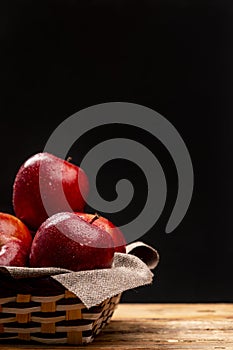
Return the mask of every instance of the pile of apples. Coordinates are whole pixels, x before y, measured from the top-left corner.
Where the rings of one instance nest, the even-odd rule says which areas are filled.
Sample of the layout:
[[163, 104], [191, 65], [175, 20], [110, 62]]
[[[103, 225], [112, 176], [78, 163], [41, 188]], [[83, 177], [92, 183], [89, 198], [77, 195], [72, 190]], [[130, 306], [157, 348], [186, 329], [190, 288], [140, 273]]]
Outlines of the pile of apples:
[[[108, 219], [98, 215], [84, 212], [87, 196], [89, 192], [89, 181], [84, 171], [78, 166], [46, 152], [33, 155], [22, 164], [16, 175], [13, 186], [13, 204], [14, 214], [0, 212], [0, 266], [34, 267], [58, 267], [76, 271], [104, 268], [111, 268], [115, 252], [126, 253], [126, 241], [122, 232]], [[50, 217], [46, 211], [41, 196], [41, 190], [45, 193], [49, 205]], [[60, 195], [59, 188], [61, 184], [67, 201], [65, 206], [64, 199]], [[72, 211], [67, 211], [67, 202]]]

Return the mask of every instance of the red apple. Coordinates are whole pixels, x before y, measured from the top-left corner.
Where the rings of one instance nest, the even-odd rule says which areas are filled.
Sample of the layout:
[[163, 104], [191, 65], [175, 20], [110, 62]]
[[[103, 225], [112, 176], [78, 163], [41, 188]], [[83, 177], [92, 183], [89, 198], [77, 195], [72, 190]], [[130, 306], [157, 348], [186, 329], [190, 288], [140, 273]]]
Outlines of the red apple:
[[113, 241], [110, 235], [105, 231], [87, 222], [79, 217], [75, 213], [67, 212], [62, 212], [54, 215], [47, 219], [39, 228], [33, 240], [30, 256], [30, 267], [57, 267], [64, 268], [75, 271], [103, 268], [110, 268], [112, 264], [114, 254]]
[[103, 230], [107, 231], [111, 236], [113, 240], [115, 252], [126, 253], [126, 240], [121, 230], [117, 227], [110, 221], [108, 219], [97, 214], [94, 214], [77, 212], [75, 214], [91, 224], [100, 228]]
[[28, 260], [32, 241], [32, 237], [30, 231], [22, 221], [13, 215], [5, 213], [0, 213], [0, 266], [15, 266], [24, 267], [28, 265]]
[[[79, 167], [67, 161], [48, 153], [38, 153], [29, 158], [20, 168], [15, 178], [13, 189], [13, 206], [16, 216], [22, 220], [31, 230], [36, 231], [43, 222], [50, 216], [56, 213], [64, 211], [83, 211], [85, 204], [85, 197], [87, 196], [89, 189], [88, 179], [84, 171]], [[80, 190], [82, 188], [82, 194]]]

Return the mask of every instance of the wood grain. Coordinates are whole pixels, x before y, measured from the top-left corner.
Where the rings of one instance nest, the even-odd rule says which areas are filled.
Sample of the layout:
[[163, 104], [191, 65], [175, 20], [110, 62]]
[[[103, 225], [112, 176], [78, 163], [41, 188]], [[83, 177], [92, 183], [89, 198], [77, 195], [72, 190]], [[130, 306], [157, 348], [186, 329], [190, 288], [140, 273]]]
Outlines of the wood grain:
[[220, 304], [120, 304], [115, 312], [111, 322], [96, 338], [93, 343], [82, 347], [62, 345], [54, 346], [35, 344], [1, 344], [0, 348], [4, 350], [10, 350], [19, 349], [23, 350], [30, 349], [70, 350], [75, 349], [103, 349], [108, 350], [112, 349], [123, 350], [155, 349], [160, 350], [180, 350], [184, 349], [189, 350], [219, 350], [224, 349], [229, 350], [233, 350], [233, 304]]

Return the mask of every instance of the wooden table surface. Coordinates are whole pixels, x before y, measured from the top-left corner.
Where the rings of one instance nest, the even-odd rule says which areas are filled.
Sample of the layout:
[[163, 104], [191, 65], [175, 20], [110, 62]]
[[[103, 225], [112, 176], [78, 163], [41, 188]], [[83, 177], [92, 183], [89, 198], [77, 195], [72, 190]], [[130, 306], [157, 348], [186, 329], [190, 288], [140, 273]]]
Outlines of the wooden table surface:
[[[233, 349], [233, 304], [125, 304], [121, 303], [118, 307], [109, 325], [96, 338], [92, 343], [86, 346], [78, 347], [78, 349], [100, 349], [135, 350], [139, 349], [180, 350], [185, 349], [192, 350]], [[1, 350], [28, 349], [43, 349], [58, 350], [77, 349], [77, 346], [63, 345], [52, 346], [44, 345], [17, 344], [13, 345], [5, 344], [0, 344]]]

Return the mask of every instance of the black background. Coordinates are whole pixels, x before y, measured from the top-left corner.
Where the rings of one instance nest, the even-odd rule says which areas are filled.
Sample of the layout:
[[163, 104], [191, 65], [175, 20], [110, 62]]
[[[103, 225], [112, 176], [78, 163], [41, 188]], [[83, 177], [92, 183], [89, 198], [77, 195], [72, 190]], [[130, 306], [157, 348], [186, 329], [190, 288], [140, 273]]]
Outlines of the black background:
[[[1, 72], [1, 121], [0, 142], [1, 154], [0, 199], [1, 211], [13, 212], [11, 199], [14, 178], [20, 165], [32, 154], [42, 151], [49, 136], [62, 121], [80, 109], [103, 102], [120, 101], [136, 103], [152, 108], [169, 120], [179, 132], [188, 147], [194, 167], [195, 185], [192, 201], [186, 216], [174, 232], [168, 235], [164, 231], [175, 200], [177, 189], [177, 180], [174, 165], [169, 155], [160, 143], [137, 129], [124, 127], [104, 127], [86, 135], [73, 148], [70, 155], [77, 164], [88, 149], [101, 140], [116, 136], [129, 137], [147, 145], [156, 155], [162, 164], [168, 180], [168, 194], [167, 203], [162, 215], [153, 228], [141, 239], [157, 248], [161, 258], [160, 263], [154, 272], [155, 278], [153, 285], [126, 292], [122, 301], [135, 302], [184, 302], [233, 301], [232, 260], [233, 247], [232, 216], [232, 127], [232, 116], [233, 8], [232, 1], [222, 0], [202, 1], [130, 0], [62, 0], [31, 1], [21, 0], [2, 0], [0, 6]], [[99, 188], [105, 198], [114, 198], [114, 185], [117, 179], [126, 176], [136, 184], [136, 196], [128, 209], [117, 215], [108, 216], [118, 225], [137, 215], [145, 200], [145, 177], [136, 167], [123, 161], [116, 161], [103, 168], [98, 179]]]

